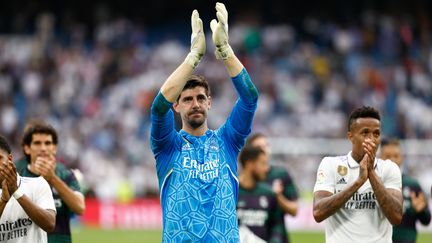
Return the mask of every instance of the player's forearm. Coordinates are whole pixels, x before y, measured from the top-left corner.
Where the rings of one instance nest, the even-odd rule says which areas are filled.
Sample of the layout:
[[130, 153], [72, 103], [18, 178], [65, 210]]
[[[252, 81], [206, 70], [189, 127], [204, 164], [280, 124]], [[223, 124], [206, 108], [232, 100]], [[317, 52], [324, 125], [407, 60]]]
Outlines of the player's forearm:
[[224, 64], [230, 76], [230, 77], [234, 77], [238, 75], [242, 70], [244, 67], [243, 65], [238, 58], [234, 55], [231, 56], [225, 60], [224, 59]]
[[180, 94], [190, 75], [192, 75], [194, 69], [193, 68], [190, 64], [185, 61], [183, 63], [179, 65], [177, 69], [170, 75], [162, 86], [160, 91], [167, 101], [171, 102], [171, 103], [175, 102], [177, 98]]
[[288, 214], [292, 216], [296, 216], [297, 215], [298, 207], [298, 203], [297, 201], [289, 200], [282, 194], [276, 194], [277, 202], [280, 207], [284, 212], [284, 213]]
[[23, 209], [33, 222], [45, 231], [47, 232], [51, 232], [55, 229], [56, 219], [56, 215], [55, 211], [41, 208], [35, 204], [25, 195], [24, 195], [17, 200]]
[[401, 222], [403, 214], [402, 206], [403, 204], [403, 200], [402, 195], [398, 196], [393, 195], [389, 190], [385, 188], [382, 182], [374, 170], [369, 170], [369, 180], [370, 182], [377, 200], [384, 214], [389, 221], [393, 225], [397, 225]]
[[317, 197], [317, 192], [315, 192], [313, 210], [313, 215], [316, 221], [316, 222], [320, 222], [324, 220], [332, 215], [338, 210], [344, 206], [345, 204], [352, 196], [364, 183], [358, 180], [355, 181], [355, 182], [343, 190], [337, 193], [330, 196], [324, 197]]
[[243, 68], [236, 76], [232, 77], [232, 81], [235, 88], [240, 99], [245, 105], [248, 109], [253, 108], [256, 106], [258, 98], [258, 91], [245, 68]]
[[66, 204], [71, 210], [73, 212], [79, 215], [80, 215], [84, 212], [85, 208], [85, 203], [84, 196], [79, 192], [77, 192], [69, 188], [65, 182], [61, 180], [58, 176], [54, 176], [48, 183], [53, 187], [54, 187], [59, 194], [60, 197]]

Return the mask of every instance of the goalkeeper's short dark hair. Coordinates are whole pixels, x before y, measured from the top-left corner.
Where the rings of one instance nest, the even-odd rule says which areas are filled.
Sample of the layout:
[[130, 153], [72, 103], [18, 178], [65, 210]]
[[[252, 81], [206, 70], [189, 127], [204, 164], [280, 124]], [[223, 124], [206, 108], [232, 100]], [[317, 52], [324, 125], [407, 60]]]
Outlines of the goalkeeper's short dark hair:
[[[198, 75], [191, 75], [188, 79], [188, 80], [182, 90], [182, 92], [188, 89], [192, 89], [196, 87], [202, 87], [205, 89], [205, 93], [207, 97], [210, 96], [211, 93], [210, 88], [208, 82], [204, 76]], [[178, 101], [181, 95], [179, 95], [177, 99], [177, 101]]]

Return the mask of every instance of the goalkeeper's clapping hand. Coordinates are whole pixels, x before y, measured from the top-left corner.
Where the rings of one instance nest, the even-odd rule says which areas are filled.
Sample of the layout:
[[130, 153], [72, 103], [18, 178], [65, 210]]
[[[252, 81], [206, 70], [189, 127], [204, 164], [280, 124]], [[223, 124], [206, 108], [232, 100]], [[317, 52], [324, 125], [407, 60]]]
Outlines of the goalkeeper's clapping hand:
[[225, 60], [234, 54], [233, 51], [228, 42], [228, 13], [223, 3], [216, 3], [216, 11], [217, 20], [213, 19], [210, 24], [211, 29], [213, 34], [212, 35], [212, 39], [214, 43], [216, 48], [215, 55], [217, 59]]
[[192, 11], [191, 22], [192, 29], [191, 40], [191, 46], [190, 51], [188, 55], [185, 60], [189, 64], [194, 68], [198, 65], [202, 58], [205, 52], [206, 48], [205, 38], [203, 29], [203, 25], [202, 21], [199, 16], [199, 14], [197, 10]]

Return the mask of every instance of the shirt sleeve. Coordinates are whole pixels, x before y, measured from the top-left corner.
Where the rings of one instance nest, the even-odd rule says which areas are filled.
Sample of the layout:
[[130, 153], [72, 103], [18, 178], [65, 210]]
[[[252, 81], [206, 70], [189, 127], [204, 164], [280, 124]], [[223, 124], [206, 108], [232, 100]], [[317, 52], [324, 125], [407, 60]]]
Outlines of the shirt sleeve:
[[63, 172], [62, 178], [61, 179], [66, 183], [68, 187], [74, 191], [82, 192], [81, 191], [81, 189], [77, 179], [76, 178], [74, 174], [70, 169], [65, 168]]
[[258, 92], [251, 80], [249, 75], [244, 67], [243, 69], [236, 77], [232, 77], [232, 81], [237, 92], [239, 97], [237, 100], [231, 113], [227, 120], [227, 124], [228, 122], [236, 132], [232, 135], [238, 135], [231, 138], [234, 139], [243, 139], [250, 134], [254, 115], [255, 111], [257, 107], [258, 97]]
[[40, 177], [39, 182], [35, 183], [35, 186], [37, 186], [37, 190], [34, 190], [35, 194], [35, 204], [44, 209], [48, 209], [56, 211], [52, 192], [50, 187], [48, 183], [44, 178]]
[[329, 157], [324, 157], [326, 158], [323, 158], [319, 166], [317, 172], [316, 181], [313, 192], [324, 190], [322, 191], [327, 191], [333, 193], [335, 193], [335, 179], [334, 170], [332, 170], [331, 161]]
[[394, 189], [401, 191], [402, 187], [402, 177], [401, 172], [397, 164], [389, 160], [385, 160], [387, 161], [383, 161], [385, 170], [383, 173], [384, 173], [383, 178], [383, 183], [385, 188], [389, 188]]
[[151, 147], [154, 154], [156, 158], [165, 148], [169, 148], [173, 144], [176, 133], [174, 125], [174, 114], [171, 109], [172, 103], [168, 102], [163, 95], [159, 92], [154, 101], [152, 105], [151, 112]]
[[229, 149], [230, 157], [236, 158], [232, 161], [229, 161], [230, 165], [235, 167], [238, 153], [245, 143], [245, 138], [249, 135], [251, 131], [254, 114], [257, 107], [258, 97], [258, 93], [255, 87], [251, 81], [247, 72], [244, 68], [238, 75], [232, 78], [233, 83], [239, 96], [226, 122], [222, 126], [219, 131], [226, 141], [226, 145]]

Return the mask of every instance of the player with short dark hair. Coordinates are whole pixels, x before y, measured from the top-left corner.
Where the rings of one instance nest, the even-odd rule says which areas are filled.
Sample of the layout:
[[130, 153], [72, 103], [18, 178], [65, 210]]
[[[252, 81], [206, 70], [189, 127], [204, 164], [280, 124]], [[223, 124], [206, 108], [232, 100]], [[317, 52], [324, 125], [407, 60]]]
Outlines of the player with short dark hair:
[[[250, 132], [253, 118], [257, 105], [258, 93], [246, 70], [234, 53], [228, 42], [228, 13], [223, 3], [216, 3], [216, 15], [218, 20], [211, 20], [212, 39], [216, 49], [214, 54], [218, 60], [222, 60], [226, 68], [239, 97], [228, 118], [222, 126], [215, 130], [209, 129], [207, 123], [207, 114], [211, 107], [212, 100], [205, 81], [196, 83], [195, 76], [191, 76], [195, 68], [203, 57], [206, 47], [203, 26], [197, 10], [193, 11], [191, 18], [192, 30], [191, 49], [185, 60], [166, 80], [153, 102], [151, 110], [151, 145], [156, 161], [156, 166], [159, 183], [163, 217], [163, 242], [239, 242], [239, 234], [236, 213], [236, 205], [238, 193], [237, 164], [237, 156], [244, 143], [245, 139]], [[171, 108], [180, 114], [182, 125], [181, 131], [177, 132], [174, 127], [174, 114]]]
[[0, 225], [1, 231], [0, 238], [0, 242], [9, 242], [24, 243], [28, 242], [43, 243], [47, 243], [47, 233], [54, 230], [56, 222], [55, 218], [56, 211], [53, 199], [48, 183], [41, 177], [34, 178], [22, 177], [17, 173], [9, 145], [4, 137], [0, 135], [0, 179], [1, 185], [0, 210]]
[[262, 182], [266, 179], [270, 168], [268, 161], [268, 154], [262, 148], [246, 145], [241, 151], [239, 155], [239, 160], [242, 166], [242, 169], [239, 175], [239, 197], [237, 205], [237, 215], [239, 220], [240, 234], [240, 242], [246, 243], [251, 242], [255, 243], [262, 242], [287, 242], [287, 237], [284, 227], [283, 214], [278, 205], [276, 195], [268, 184]]
[[[182, 91], [190, 89], [194, 89], [196, 87], [200, 87], [204, 88], [205, 95], [208, 97], [212, 96], [211, 95], [211, 93], [209, 85], [205, 77], [200, 75], [190, 75]], [[181, 96], [178, 96], [177, 101], [178, 102], [180, 97]]]
[[363, 107], [353, 110], [350, 115], [348, 121], [348, 131], [351, 131], [352, 127], [359, 118], [373, 118], [379, 121], [381, 120], [379, 112], [374, 108], [373, 107], [363, 106]]
[[83, 194], [81, 193], [79, 184], [73, 173], [61, 163], [57, 163], [55, 155], [57, 151], [58, 137], [56, 130], [49, 124], [40, 120], [31, 120], [25, 127], [22, 141], [22, 145], [25, 157], [16, 162], [17, 171], [23, 176], [32, 177], [37, 177], [42, 176], [50, 185], [54, 199], [57, 211], [56, 222], [56, 226], [53, 232], [48, 234], [48, 243], [67, 242], [72, 242], [70, 224], [70, 220], [73, 214], [81, 215], [85, 208], [85, 203]]
[[402, 204], [403, 200], [401, 190], [402, 185], [400, 169], [396, 164], [376, 158], [376, 152], [381, 140], [381, 126], [379, 112], [373, 108], [364, 106], [354, 110], [349, 117], [347, 136], [352, 145], [352, 150], [347, 155], [323, 158], [319, 166], [314, 191], [313, 216], [318, 223], [326, 219], [326, 242], [392, 243], [392, 225], [398, 225], [402, 219]]
[[[280, 221], [282, 222], [284, 226], [283, 229], [285, 238], [289, 239], [288, 233], [285, 225], [284, 214], [288, 214], [288, 215], [295, 216], [297, 215], [298, 205], [298, 195], [296, 187], [294, 182], [287, 169], [279, 166], [273, 165], [270, 162], [270, 169], [265, 180], [266, 183], [271, 186], [276, 196], [279, 208], [285, 213], [280, 215], [281, 217]], [[245, 146], [257, 146], [264, 150], [270, 158], [271, 154], [271, 151], [268, 140], [266, 135], [258, 132], [251, 135], [248, 138]]]
[[[428, 203], [424, 193], [417, 180], [402, 172], [402, 191], [404, 202], [402, 223], [393, 227], [393, 243], [416, 243], [417, 233], [416, 225], [417, 221], [424, 225], [428, 225], [431, 221], [431, 214], [428, 207]], [[394, 138], [384, 139], [381, 143], [380, 154], [382, 160], [390, 160], [397, 164], [400, 168], [402, 166], [403, 158], [401, 147], [399, 140]]]

